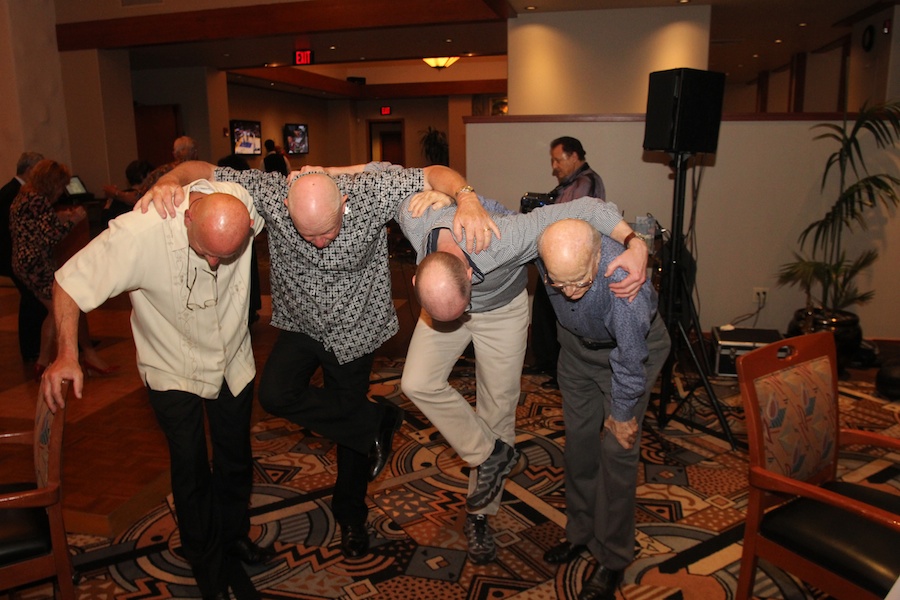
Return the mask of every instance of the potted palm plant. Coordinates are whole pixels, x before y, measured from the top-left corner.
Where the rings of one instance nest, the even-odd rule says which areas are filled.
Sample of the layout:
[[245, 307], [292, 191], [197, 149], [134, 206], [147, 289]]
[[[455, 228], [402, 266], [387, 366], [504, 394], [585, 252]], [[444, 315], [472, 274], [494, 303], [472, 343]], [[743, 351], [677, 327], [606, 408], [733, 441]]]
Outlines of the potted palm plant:
[[[865, 104], [853, 121], [845, 118], [843, 124], [821, 123], [812, 128], [823, 131], [813, 139], [835, 142], [837, 149], [827, 158], [820, 187], [824, 193], [830, 174], [838, 177], [838, 195], [823, 217], [811, 223], [799, 234], [800, 253], [794, 252], [794, 261], [782, 265], [778, 279], [778, 285], [798, 286], [806, 294], [806, 306], [796, 312], [788, 330], [789, 336], [828, 329], [835, 332], [841, 364], [846, 365], [863, 340], [857, 315], [845, 309], [869, 302], [874, 296], [874, 290], [860, 291], [855, 278], [876, 261], [878, 250], [870, 249], [855, 257], [848, 257], [842, 243], [844, 234], [851, 231], [854, 224], [865, 230], [867, 215], [881, 206], [896, 207], [900, 202], [898, 191], [900, 177], [885, 173], [869, 174], [860, 142], [862, 134], [872, 135], [878, 149], [894, 147], [900, 137], [900, 100], [869, 106]], [[809, 254], [801, 254], [808, 241], [810, 248]]]

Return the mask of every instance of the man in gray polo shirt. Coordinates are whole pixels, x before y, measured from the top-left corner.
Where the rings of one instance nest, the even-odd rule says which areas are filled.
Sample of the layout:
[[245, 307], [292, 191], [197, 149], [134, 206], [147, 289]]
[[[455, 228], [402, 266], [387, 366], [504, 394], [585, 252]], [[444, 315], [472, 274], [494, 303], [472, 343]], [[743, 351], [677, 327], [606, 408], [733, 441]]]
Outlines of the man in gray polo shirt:
[[[515, 444], [515, 411], [520, 395], [520, 379], [529, 325], [526, 263], [537, 257], [537, 237], [549, 223], [565, 218], [581, 218], [621, 242], [632, 232], [613, 204], [586, 197], [563, 205], [544, 207], [527, 214], [513, 213], [495, 202], [482, 200], [500, 230], [500, 237], [481, 253], [468, 253], [453, 236], [450, 229], [456, 208], [449, 207], [415, 218], [401, 205], [398, 219], [420, 262], [414, 283], [423, 310], [411, 340], [401, 383], [403, 391], [444, 436], [471, 469], [465, 528], [469, 557], [476, 564], [487, 563], [496, 557], [496, 547], [487, 525], [487, 516], [498, 513], [504, 479], [518, 460]], [[475, 347], [477, 412], [473, 411], [463, 396], [446, 381], [453, 366], [470, 341]], [[636, 239], [629, 250], [610, 266], [610, 272], [620, 265], [632, 275], [615, 286], [617, 292], [627, 297], [636, 293], [645, 278], [647, 247]]]

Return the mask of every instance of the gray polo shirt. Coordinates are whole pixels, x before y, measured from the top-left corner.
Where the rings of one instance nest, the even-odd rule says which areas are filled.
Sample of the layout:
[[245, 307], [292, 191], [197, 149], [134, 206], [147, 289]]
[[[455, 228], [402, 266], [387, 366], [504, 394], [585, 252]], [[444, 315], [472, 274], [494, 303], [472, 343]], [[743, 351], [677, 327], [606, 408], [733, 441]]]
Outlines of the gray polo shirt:
[[[563, 204], [545, 206], [525, 214], [513, 213], [495, 201], [480, 199], [500, 229], [501, 239], [493, 239], [488, 248], [479, 253], [466, 253], [473, 270], [470, 312], [476, 313], [489, 311], [504, 306], [524, 290], [527, 283], [526, 264], [537, 257], [537, 239], [546, 226], [556, 221], [571, 218], [585, 220], [603, 234], [608, 235], [622, 219], [615, 204], [586, 197]], [[452, 205], [439, 210], [429, 210], [421, 217], [413, 218], [408, 211], [409, 198], [401, 206], [398, 219], [404, 233], [417, 253], [417, 263], [433, 250], [437, 230], [444, 228], [452, 229], [456, 206]]]

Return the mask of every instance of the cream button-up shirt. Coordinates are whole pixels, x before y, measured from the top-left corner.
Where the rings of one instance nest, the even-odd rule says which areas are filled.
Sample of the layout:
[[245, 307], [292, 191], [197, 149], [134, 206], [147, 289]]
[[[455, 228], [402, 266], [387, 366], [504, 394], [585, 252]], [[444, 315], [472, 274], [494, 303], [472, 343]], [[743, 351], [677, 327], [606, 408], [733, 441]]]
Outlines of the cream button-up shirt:
[[113, 296], [128, 291], [132, 305], [131, 322], [137, 353], [138, 369], [145, 384], [156, 391], [181, 390], [208, 399], [217, 398], [224, 378], [232, 393], [237, 394], [255, 377], [255, 368], [248, 325], [251, 248], [252, 237], [262, 231], [263, 223], [245, 189], [237, 184], [199, 180], [185, 187], [185, 199], [192, 190], [205, 193], [224, 192], [234, 195], [246, 205], [253, 221], [244, 250], [232, 262], [220, 264], [216, 272], [189, 247], [184, 221], [187, 199], [177, 210], [176, 218], [161, 219], [153, 208], [146, 213], [132, 212], [121, 216], [56, 272], [56, 280], [84, 312], [89, 312]]

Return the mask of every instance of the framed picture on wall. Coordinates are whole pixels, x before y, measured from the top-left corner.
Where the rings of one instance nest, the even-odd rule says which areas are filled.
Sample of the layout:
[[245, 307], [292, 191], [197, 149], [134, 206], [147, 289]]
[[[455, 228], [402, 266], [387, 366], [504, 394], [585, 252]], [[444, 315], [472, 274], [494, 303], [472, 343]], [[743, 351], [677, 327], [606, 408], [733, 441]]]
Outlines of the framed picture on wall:
[[302, 154], [309, 153], [308, 128], [306, 124], [291, 124], [289, 123], [284, 125], [283, 131], [284, 141], [283, 147], [289, 155]]
[[234, 154], [250, 155], [260, 155], [262, 150], [261, 133], [261, 124], [259, 121], [237, 120], [231, 120], [230, 123], [232, 147]]

